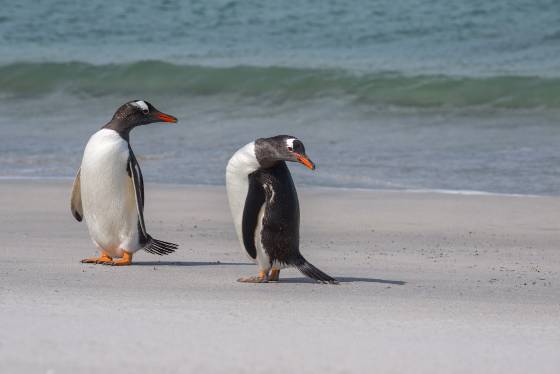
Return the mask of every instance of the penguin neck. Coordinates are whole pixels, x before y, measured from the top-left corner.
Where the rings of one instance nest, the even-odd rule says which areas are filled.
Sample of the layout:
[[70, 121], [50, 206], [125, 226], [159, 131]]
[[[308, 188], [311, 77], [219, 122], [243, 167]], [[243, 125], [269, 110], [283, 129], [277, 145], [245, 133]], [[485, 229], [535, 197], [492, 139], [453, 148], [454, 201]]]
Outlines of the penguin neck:
[[256, 157], [255, 152], [255, 145], [253, 141], [240, 149], [233, 155], [228, 163], [227, 169], [228, 173], [239, 175], [244, 175], [246, 176], [252, 173], [261, 168], [261, 166]]
[[129, 142], [130, 131], [131, 131], [133, 127], [130, 127], [125, 125], [121, 122], [117, 120], [113, 119], [104, 126], [103, 127], [103, 128], [112, 130], [118, 133], [122, 138], [128, 142]]

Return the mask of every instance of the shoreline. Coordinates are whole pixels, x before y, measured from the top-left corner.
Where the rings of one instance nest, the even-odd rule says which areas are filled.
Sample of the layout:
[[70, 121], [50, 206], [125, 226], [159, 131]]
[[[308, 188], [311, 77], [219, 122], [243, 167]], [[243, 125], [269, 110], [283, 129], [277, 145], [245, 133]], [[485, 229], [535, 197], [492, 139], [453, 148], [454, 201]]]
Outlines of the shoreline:
[[[560, 197], [560, 195], [544, 195], [528, 194], [506, 193], [463, 189], [459, 190], [435, 188], [436, 189], [409, 188], [397, 189], [381, 189], [357, 187], [343, 187], [319, 185], [314, 185], [302, 184], [299, 186], [295, 186], [299, 189], [314, 190], [327, 190], [357, 192], [386, 193], [393, 193], [432, 194], [452, 195], [467, 196], [485, 196], [508, 197], [535, 198], [551, 198]], [[16, 182], [35, 181], [39, 182], [44, 181], [73, 181], [75, 177], [48, 177], [6, 176], [0, 176], [0, 181], [9, 181]], [[155, 186], [165, 187], [204, 188], [216, 188], [225, 187], [225, 185], [211, 184], [188, 184], [157, 182], [152, 182], [145, 180], [145, 184], [151, 184]]]

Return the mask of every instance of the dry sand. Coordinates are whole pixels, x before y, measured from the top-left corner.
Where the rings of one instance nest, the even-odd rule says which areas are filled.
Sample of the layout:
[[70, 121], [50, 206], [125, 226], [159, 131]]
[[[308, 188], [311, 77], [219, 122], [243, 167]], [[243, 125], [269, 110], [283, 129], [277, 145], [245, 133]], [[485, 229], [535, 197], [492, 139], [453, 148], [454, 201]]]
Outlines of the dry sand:
[[236, 278], [257, 272], [240, 250], [229, 215], [224, 188], [147, 185], [146, 227], [154, 237], [181, 244], [178, 253], [162, 258], [143, 253], [136, 255], [134, 266], [120, 268], [82, 264], [78, 261], [95, 253], [84, 224], [73, 221], [68, 208], [70, 181], [0, 181], [0, 373], [189, 373], [509, 373], [560, 373], [560, 198], [446, 195], [442, 194], [308, 189], [300, 190], [302, 214], [302, 253], [315, 265], [342, 281], [338, 286], [313, 284], [294, 270], [282, 271], [282, 283], [258, 285], [237, 283]]

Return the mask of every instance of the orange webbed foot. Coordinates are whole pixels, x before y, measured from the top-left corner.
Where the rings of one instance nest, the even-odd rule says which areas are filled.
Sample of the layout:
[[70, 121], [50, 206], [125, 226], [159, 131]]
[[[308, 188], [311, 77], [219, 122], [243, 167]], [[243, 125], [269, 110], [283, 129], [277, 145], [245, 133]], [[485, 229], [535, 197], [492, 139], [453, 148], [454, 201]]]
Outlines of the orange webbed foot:
[[269, 282], [277, 282], [279, 281], [280, 269], [272, 269], [269, 278]]
[[81, 263], [87, 263], [100, 264], [104, 264], [113, 260], [106, 252], [102, 251], [100, 257], [96, 258], [88, 258], [81, 260]]
[[125, 251], [123, 251], [123, 256], [121, 259], [109, 261], [104, 263], [105, 265], [116, 266], [126, 266], [131, 264], [132, 262], [132, 254]]
[[268, 274], [268, 272], [261, 271], [258, 276], [246, 277], [240, 278], [236, 281], [243, 283], [267, 283], [269, 279]]

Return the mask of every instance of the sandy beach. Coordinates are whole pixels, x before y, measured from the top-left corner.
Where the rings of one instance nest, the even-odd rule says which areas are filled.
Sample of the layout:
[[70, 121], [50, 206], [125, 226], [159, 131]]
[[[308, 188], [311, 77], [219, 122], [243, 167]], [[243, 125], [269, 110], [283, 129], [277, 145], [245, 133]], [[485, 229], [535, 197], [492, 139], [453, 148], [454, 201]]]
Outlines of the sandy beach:
[[134, 266], [120, 268], [81, 264], [80, 259], [96, 254], [84, 224], [73, 221], [68, 204], [71, 181], [4, 180], [0, 181], [0, 373], [83, 373], [108, 372], [131, 373], [318, 373], [559, 373], [560, 365], [560, 197], [490, 196], [300, 188], [302, 219], [302, 253], [315, 265], [341, 281], [338, 286], [314, 284], [293, 269], [282, 271], [280, 284], [240, 284], [235, 279], [256, 273], [241, 251], [232, 226], [224, 188], [155, 185], [147, 181], [146, 225], [150, 234], [159, 239], [180, 243], [180, 249], [168, 257], [158, 257], [143, 252], [134, 257]]

